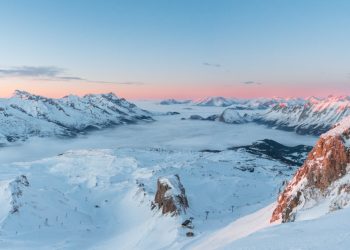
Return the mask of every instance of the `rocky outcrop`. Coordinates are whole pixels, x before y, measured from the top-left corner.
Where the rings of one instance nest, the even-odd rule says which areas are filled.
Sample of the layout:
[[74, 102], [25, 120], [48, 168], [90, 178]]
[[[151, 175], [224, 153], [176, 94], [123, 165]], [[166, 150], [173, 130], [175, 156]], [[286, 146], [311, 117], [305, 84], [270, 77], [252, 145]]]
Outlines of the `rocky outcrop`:
[[[315, 206], [322, 201], [329, 202], [329, 212], [335, 204], [339, 204], [339, 198], [333, 193], [344, 193], [349, 188], [349, 181], [347, 177], [349, 172], [348, 166], [350, 162], [350, 150], [348, 147], [348, 141], [350, 133], [350, 118], [346, 118], [333, 129], [322, 135], [318, 142], [308, 156], [302, 167], [297, 171], [292, 180], [278, 198], [277, 205], [272, 215], [271, 222], [278, 221], [285, 222], [294, 221], [297, 211]], [[346, 199], [339, 208], [348, 204]]]
[[11, 214], [18, 213], [20, 208], [22, 205], [20, 201], [21, 196], [23, 195], [23, 191], [28, 187], [30, 186], [29, 182], [26, 176], [24, 175], [20, 175], [14, 180], [9, 183], [9, 189], [11, 193], [11, 199], [12, 199], [11, 203], [12, 207], [10, 212]]
[[185, 213], [187, 208], [189, 207], [187, 198], [185, 193], [185, 189], [182, 184], [178, 175], [173, 175], [175, 176], [162, 177], [158, 179], [157, 184], [157, 189], [155, 197], [154, 202], [158, 207], [160, 209], [161, 209], [163, 214], [168, 214], [177, 215], [183, 212]]
[[219, 115], [211, 115], [207, 117], [203, 117], [199, 115], [192, 115], [187, 119], [191, 120], [195, 120], [208, 121], [213, 121], [217, 120], [218, 116]]

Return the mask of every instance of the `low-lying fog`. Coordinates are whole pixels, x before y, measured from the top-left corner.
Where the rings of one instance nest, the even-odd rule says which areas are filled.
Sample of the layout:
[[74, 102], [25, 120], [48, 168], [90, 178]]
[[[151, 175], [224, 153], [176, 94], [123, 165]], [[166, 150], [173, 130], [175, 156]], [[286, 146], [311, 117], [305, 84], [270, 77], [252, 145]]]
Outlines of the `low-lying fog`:
[[[289, 146], [301, 144], [308, 145], [313, 145], [317, 138], [313, 136], [306, 136], [298, 135], [293, 132], [289, 132], [271, 129], [264, 126], [251, 123], [239, 125], [232, 125], [219, 122], [201, 121], [181, 120], [182, 117], [188, 118], [191, 114], [209, 115], [215, 113], [220, 113], [224, 108], [216, 108], [194, 107], [190, 109], [183, 105], [175, 106], [160, 107], [157, 111], [178, 111], [182, 114], [171, 116], [155, 116], [156, 121], [151, 123], [119, 126], [109, 129], [91, 132], [86, 135], [82, 135], [72, 139], [44, 138], [32, 138], [25, 142], [16, 143], [11, 146], [0, 148], [0, 163], [7, 163], [17, 161], [30, 161], [59, 154], [65, 151], [73, 149], [102, 148], [119, 148], [123, 147], [144, 148], [160, 148], [182, 150], [225, 149], [231, 146], [245, 145], [250, 144], [255, 141], [268, 138]], [[148, 106], [141, 103], [137, 103], [143, 108], [155, 110], [155, 106]]]

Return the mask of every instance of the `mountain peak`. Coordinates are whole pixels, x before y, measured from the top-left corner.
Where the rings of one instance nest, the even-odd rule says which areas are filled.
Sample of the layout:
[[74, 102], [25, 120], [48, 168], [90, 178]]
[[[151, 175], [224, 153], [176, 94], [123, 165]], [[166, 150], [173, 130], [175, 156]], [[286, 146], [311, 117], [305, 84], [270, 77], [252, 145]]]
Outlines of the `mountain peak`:
[[12, 97], [16, 97], [22, 99], [26, 99], [30, 96], [32, 96], [32, 94], [26, 91], [20, 90], [15, 90], [13, 94], [12, 93]]
[[6, 116], [2, 116], [0, 122], [1, 126], [0, 137], [0, 141], [11, 142], [19, 139], [24, 140], [31, 136], [73, 136], [79, 133], [83, 133], [91, 129], [104, 128], [114, 125], [130, 123], [134, 123], [140, 121], [151, 121], [150, 113], [137, 107], [135, 104], [129, 102], [124, 99], [118, 99], [114, 93], [91, 95], [85, 97], [81, 97], [74, 95], [69, 95], [62, 98], [55, 99], [37, 95], [33, 95], [26, 91], [16, 90], [11, 98], [1, 99], [2, 109], [6, 109]]
[[232, 98], [227, 98], [219, 96], [216, 96], [212, 97], [208, 97], [200, 99], [195, 102], [197, 106], [209, 106], [226, 107], [236, 103], [236, 100]]
[[101, 97], [109, 99], [119, 99], [119, 98], [115, 93], [111, 92], [107, 93], [97, 94], [87, 94], [82, 97], [86, 98], [97, 97]]

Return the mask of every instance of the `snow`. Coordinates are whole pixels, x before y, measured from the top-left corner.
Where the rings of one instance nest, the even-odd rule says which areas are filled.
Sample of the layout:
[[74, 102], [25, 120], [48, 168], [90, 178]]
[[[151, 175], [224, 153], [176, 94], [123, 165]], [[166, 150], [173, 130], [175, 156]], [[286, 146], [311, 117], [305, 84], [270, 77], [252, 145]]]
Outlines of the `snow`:
[[260, 122], [261, 122], [283, 129], [293, 130], [303, 134], [314, 134], [319, 135], [327, 131], [344, 118], [350, 115], [350, 97], [336, 97], [330, 96], [323, 99], [309, 98], [307, 102], [303, 104], [284, 106], [275, 106], [260, 117]]
[[[117, 245], [125, 249], [179, 249], [190, 245], [194, 240], [204, 240], [207, 236], [241, 217], [264, 207], [276, 198], [277, 191], [282, 181], [289, 178], [293, 171], [280, 162], [261, 158], [242, 151], [224, 151], [220, 153], [204, 153], [199, 150], [220, 148], [247, 143], [269, 136], [296, 145], [308, 140], [312, 144], [313, 138], [299, 137], [292, 133], [273, 130], [253, 124], [247, 127], [204, 121], [183, 121], [177, 116], [157, 116], [155, 121], [151, 123], [130, 125], [99, 131], [72, 139], [32, 138], [25, 142], [0, 149], [0, 182], [5, 184], [22, 174], [27, 176], [30, 186], [22, 188], [22, 196], [18, 198], [19, 212], [14, 214], [9, 213], [12, 200], [4, 190], [1, 194], [2, 208], [0, 215], [3, 220], [0, 224], [2, 237], [0, 248], [23, 249], [38, 249], [48, 247], [66, 249], [87, 248], [96, 249], [113, 249]], [[150, 210], [151, 202], [154, 198], [158, 178], [178, 174], [186, 191], [190, 207], [182, 217], [162, 216], [158, 211]], [[209, 115], [223, 108], [195, 107], [191, 110], [185, 109], [186, 105], [176, 105], [177, 109], [187, 114], [200, 113]], [[187, 230], [181, 227], [181, 222], [193, 216], [195, 238], [185, 237]], [[242, 167], [252, 166], [255, 172], [243, 171]], [[149, 108], [156, 105], [145, 102], [139, 106]], [[244, 133], [250, 130], [249, 136]], [[166, 111], [160, 107], [158, 111]], [[207, 219], [205, 211], [209, 211]]]
[[9, 184], [10, 184], [10, 181], [6, 180], [7, 181], [1, 181], [0, 184], [0, 203], [2, 204], [0, 207], [0, 224], [4, 220], [11, 209], [11, 192]]
[[205, 97], [207, 98], [200, 99], [196, 101], [195, 101], [194, 105], [201, 106], [209, 106], [222, 107], [226, 107], [238, 102], [234, 99], [233, 98], [215, 97]]
[[235, 221], [229, 225], [221, 229], [209, 236], [204, 240], [197, 245], [189, 247], [194, 250], [207, 249], [220, 249], [237, 240], [247, 236], [259, 230], [272, 226], [269, 221], [272, 213], [276, 203], [274, 203], [262, 209], [261, 209], [256, 212], [243, 217]]
[[271, 129], [264, 126], [252, 123], [244, 124], [227, 124], [219, 122], [203, 121], [181, 120], [182, 117], [188, 117], [193, 114], [199, 114], [205, 116], [220, 113], [225, 109], [220, 107], [206, 107], [192, 106], [190, 110], [188, 105], [174, 105], [172, 106], [160, 105], [154, 102], [144, 101], [135, 103], [141, 108], [162, 113], [169, 111], [176, 111], [182, 114], [179, 116], [154, 116], [155, 121], [151, 123], [142, 123], [116, 127], [93, 132], [83, 135], [79, 135], [71, 139], [43, 138], [34, 137], [30, 138], [24, 143], [12, 143], [11, 146], [1, 148], [0, 153], [0, 163], [19, 161], [30, 161], [55, 155], [71, 149], [92, 148], [163, 148], [169, 150], [196, 150], [196, 151], [208, 149], [217, 150], [223, 150], [233, 146], [237, 146], [248, 145], [256, 141], [268, 138], [276, 141], [288, 146], [294, 146], [302, 144], [311, 146], [315, 144], [317, 137], [297, 135], [293, 132], [289, 132]]
[[220, 118], [221, 121], [232, 124], [236, 124], [245, 123], [246, 121], [240, 114], [239, 112], [231, 108], [227, 108], [229, 109], [225, 109], [221, 115]]
[[[105, 149], [90, 149], [72, 150], [56, 156], [36, 161], [6, 164], [2, 164], [0, 177], [4, 181], [16, 179], [20, 175], [28, 176], [29, 186], [21, 187], [21, 195], [15, 199], [20, 208], [15, 214], [2, 212], [1, 235], [0, 248], [21, 249], [23, 244], [28, 248], [39, 248], [47, 245], [69, 249], [75, 248], [112, 249], [117, 244], [122, 247], [148, 249], [151, 245], [153, 249], [186, 247], [184, 246], [191, 241], [183, 235], [187, 232], [179, 225], [187, 218], [194, 217], [196, 239], [205, 238], [207, 233], [223, 227], [230, 222], [271, 202], [276, 194], [276, 187], [286, 176], [280, 175], [277, 169], [286, 169], [286, 165], [242, 152], [229, 151], [220, 153], [207, 153], [173, 150], [173, 151], [149, 149], [140, 150], [124, 148], [115, 150]], [[190, 207], [183, 217], [163, 217], [159, 211], [151, 211], [151, 202], [154, 197], [158, 178], [178, 173], [187, 195]], [[243, 171], [233, 166], [250, 164], [254, 163], [255, 172]], [[10, 203], [6, 196], [2, 194], [3, 208]], [[159, 238], [159, 232], [167, 232], [164, 237]], [[205, 217], [206, 211], [210, 211], [208, 219]], [[290, 176], [292, 172], [287, 170], [286, 175]], [[231, 211], [233, 205], [235, 211]]]
[[5, 143], [8, 141], [24, 140], [32, 136], [73, 136], [87, 129], [108, 127], [112, 125], [131, 123], [144, 120], [151, 120], [150, 113], [139, 108], [123, 99], [119, 98], [112, 93], [97, 95], [87, 95], [83, 97], [73, 96], [69, 96], [59, 99], [53, 99], [35, 95], [22, 91], [16, 91], [12, 98], [4, 99], [0, 99], [0, 143], [3, 143], [5, 136], [6, 140]]
[[350, 208], [337, 211], [315, 220], [302, 221], [291, 223], [287, 223], [267, 228], [242, 239], [235, 241], [227, 245], [222, 249], [253, 250], [276, 250], [283, 249], [290, 250], [298, 249], [303, 250], [316, 249], [323, 250], [334, 249], [345, 250], [349, 249], [350, 243], [349, 225], [350, 213]]
[[164, 184], [169, 187], [169, 188], [164, 195], [164, 197], [169, 197], [180, 196], [182, 193], [180, 189], [181, 184], [180, 184], [178, 179], [173, 175], [173, 176], [160, 177], [159, 180], [158, 178], [159, 183]]
[[305, 102], [305, 100], [300, 98], [282, 98], [278, 97], [270, 98], [265, 98], [243, 99], [234, 98], [216, 97], [205, 97], [207, 98], [200, 99], [194, 102], [194, 105], [203, 106], [229, 107], [229, 106], [235, 109], [242, 110], [262, 110], [270, 108], [276, 105], [282, 104], [288, 106], [303, 105]]
[[[255, 249], [274, 249], [302, 248], [297, 236], [311, 246], [318, 246], [308, 223], [321, 230], [321, 235], [326, 232], [325, 225], [334, 226], [340, 220], [337, 214], [329, 216], [325, 214], [321, 203], [300, 214], [298, 220], [310, 220], [276, 226], [268, 224], [278, 192], [284, 181], [289, 180], [295, 170], [278, 161], [251, 154], [243, 150], [225, 150], [229, 147], [247, 145], [266, 138], [291, 146], [302, 144], [313, 145], [317, 138], [273, 129], [252, 123], [246, 124], [229, 124], [207, 121], [180, 120], [194, 114], [206, 116], [223, 113], [224, 107], [205, 107], [188, 104], [160, 105], [156, 102], [139, 101], [137, 110], [148, 110], [153, 113], [154, 122], [131, 124], [79, 135], [72, 139], [44, 138], [33, 137], [24, 142], [15, 142], [9, 146], [0, 148], [0, 249], [116, 249], [205, 249]], [[157, 180], [178, 174], [185, 189], [189, 204], [186, 214], [178, 216], [164, 216], [156, 209], [150, 210], [157, 186]], [[101, 108], [112, 105], [106, 100], [116, 96], [83, 96], [84, 101], [77, 102], [78, 97], [70, 96], [64, 98], [64, 103], [74, 103], [76, 109], [86, 109], [85, 102], [98, 103]], [[350, 181], [344, 178], [334, 185], [326, 202], [328, 207], [335, 204], [347, 205], [348, 196], [344, 192], [339, 196], [335, 195], [340, 185]], [[340, 241], [348, 236], [346, 222], [342, 222], [327, 244], [341, 242], [339, 249], [350, 245], [348, 240]], [[183, 228], [180, 223], [193, 216], [194, 229]], [[17, 180], [22, 175], [26, 176], [30, 185], [20, 184]], [[130, 104], [118, 99], [121, 106], [130, 111]], [[181, 115], [170, 116], [162, 115], [169, 111], [176, 111]], [[37, 109], [28, 108], [26, 112], [37, 116]], [[18, 97], [31, 102], [25, 93], [19, 93]], [[236, 110], [239, 116], [251, 112]], [[185, 237], [190, 230], [194, 233], [194, 237]], [[18, 205], [18, 211], [11, 212], [13, 205]], [[201, 152], [207, 149], [223, 151], [217, 152]], [[294, 237], [288, 230], [295, 232], [294, 244], [290, 239]], [[247, 166], [255, 171], [246, 171]], [[347, 218], [349, 212], [341, 214]], [[43, 128], [50, 128], [43, 124]]]
[[348, 116], [341, 120], [339, 123], [335, 124], [335, 127], [322, 135], [323, 139], [324, 138], [331, 136], [337, 136], [341, 135], [346, 131], [350, 129], [350, 116]]

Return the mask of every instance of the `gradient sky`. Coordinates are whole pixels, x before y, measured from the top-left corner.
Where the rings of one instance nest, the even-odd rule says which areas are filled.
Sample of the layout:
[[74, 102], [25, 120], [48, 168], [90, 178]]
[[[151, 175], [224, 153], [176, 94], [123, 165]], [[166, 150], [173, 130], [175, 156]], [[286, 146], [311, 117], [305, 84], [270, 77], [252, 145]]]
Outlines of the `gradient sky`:
[[45, 0], [1, 0], [0, 5], [0, 97], [10, 96], [15, 88], [55, 97], [59, 97], [69, 93], [78, 94], [108, 92], [112, 91], [123, 97], [135, 99], [144, 98], [197, 98], [213, 95], [244, 97], [271, 96], [350, 95], [350, 1], [346, 0], [202, 0], [128, 0], [121, 1], [73, 0], [49, 1]]

